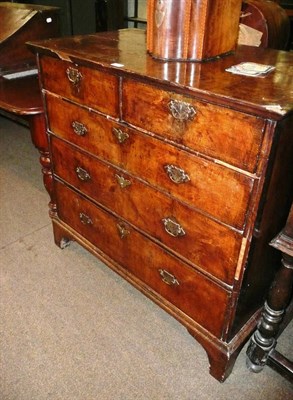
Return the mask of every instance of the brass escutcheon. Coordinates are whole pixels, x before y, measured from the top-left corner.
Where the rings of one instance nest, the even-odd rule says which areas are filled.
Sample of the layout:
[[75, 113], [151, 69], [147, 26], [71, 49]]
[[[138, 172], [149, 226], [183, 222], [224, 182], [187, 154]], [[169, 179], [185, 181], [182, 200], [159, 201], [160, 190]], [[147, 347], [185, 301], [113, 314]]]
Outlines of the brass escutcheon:
[[196, 111], [194, 107], [190, 104], [189, 103], [177, 100], [170, 100], [169, 104], [168, 105], [169, 110], [174, 118], [180, 121], [189, 121], [193, 120], [194, 116], [196, 115]]
[[123, 223], [118, 223], [117, 226], [118, 232], [121, 239], [123, 239], [127, 237], [130, 233], [130, 232], [127, 228]]
[[120, 144], [124, 143], [129, 137], [128, 133], [127, 133], [123, 131], [119, 128], [117, 128], [113, 127], [112, 130], [113, 133], [116, 138]]
[[93, 222], [89, 216], [84, 213], [80, 213], [79, 216], [81, 222], [85, 225], [93, 225]]
[[166, 217], [168, 218], [163, 218], [162, 221], [164, 225], [165, 230], [170, 236], [177, 237], [184, 236], [186, 233], [182, 226], [180, 225], [174, 217]]
[[81, 167], [76, 167], [76, 169], [75, 170], [78, 177], [81, 181], [89, 181], [91, 178], [90, 174], [84, 169]]
[[161, 277], [163, 282], [170, 286], [179, 286], [179, 282], [175, 276], [171, 274], [167, 271], [163, 269], [159, 269], [158, 271]]
[[77, 69], [72, 67], [68, 67], [66, 70], [66, 74], [68, 79], [74, 86], [78, 86], [80, 83], [81, 82], [82, 76], [81, 72]]
[[177, 184], [184, 183], [190, 181], [190, 177], [188, 175], [184, 170], [179, 167], [172, 165], [165, 165], [164, 168], [167, 174], [171, 181]]
[[77, 121], [73, 121], [71, 125], [75, 134], [77, 134], [79, 136], [85, 136], [88, 131], [86, 127], [83, 123]]
[[131, 185], [131, 181], [124, 178], [124, 177], [117, 174], [115, 174], [116, 181], [117, 181], [121, 188], [126, 188], [126, 187]]

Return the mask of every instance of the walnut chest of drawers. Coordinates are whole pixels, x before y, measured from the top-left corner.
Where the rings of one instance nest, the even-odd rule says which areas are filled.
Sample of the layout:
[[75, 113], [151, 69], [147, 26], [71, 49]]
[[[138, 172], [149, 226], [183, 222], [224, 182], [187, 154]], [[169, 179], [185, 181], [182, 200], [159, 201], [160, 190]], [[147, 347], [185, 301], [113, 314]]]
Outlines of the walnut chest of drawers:
[[[229, 375], [239, 352], [255, 327], [260, 308], [271, 281], [278, 256], [268, 244], [284, 224], [289, 209], [292, 192], [292, 90], [292, 54], [247, 47], [239, 48], [235, 54], [207, 63], [183, 63], [155, 61], [145, 50], [145, 32], [138, 30], [122, 30], [115, 32], [52, 40], [30, 44], [37, 56], [43, 97], [47, 120], [48, 146], [41, 159], [46, 187], [51, 197], [50, 210], [56, 243], [62, 248], [72, 240], [76, 240], [182, 323], [206, 350], [210, 363], [210, 373], [221, 382]], [[238, 76], [225, 71], [229, 67], [243, 61], [252, 61], [275, 66], [275, 70], [263, 78]]]

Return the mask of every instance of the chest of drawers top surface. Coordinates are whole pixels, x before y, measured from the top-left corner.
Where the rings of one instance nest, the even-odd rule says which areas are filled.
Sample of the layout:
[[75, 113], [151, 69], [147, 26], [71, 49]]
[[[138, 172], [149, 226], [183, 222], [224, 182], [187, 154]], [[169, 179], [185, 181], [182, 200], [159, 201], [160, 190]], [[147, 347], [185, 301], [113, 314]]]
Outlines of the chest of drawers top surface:
[[[280, 119], [287, 113], [292, 111], [293, 97], [293, 54], [289, 52], [243, 46], [239, 46], [235, 53], [219, 59], [204, 63], [170, 62], [156, 61], [146, 51], [146, 36], [144, 30], [124, 29], [119, 31], [41, 41], [30, 44], [31, 50], [46, 54], [81, 65], [92, 66], [112, 73], [151, 80], [153, 83], [168, 84], [175, 90], [185, 89], [198, 98], [210, 101], [214, 100], [219, 104], [235, 107], [240, 107], [242, 111], [247, 111], [260, 116], [270, 116], [276, 119]], [[225, 69], [242, 62], [253, 62], [275, 66], [275, 70], [264, 78], [246, 77], [230, 73]]]

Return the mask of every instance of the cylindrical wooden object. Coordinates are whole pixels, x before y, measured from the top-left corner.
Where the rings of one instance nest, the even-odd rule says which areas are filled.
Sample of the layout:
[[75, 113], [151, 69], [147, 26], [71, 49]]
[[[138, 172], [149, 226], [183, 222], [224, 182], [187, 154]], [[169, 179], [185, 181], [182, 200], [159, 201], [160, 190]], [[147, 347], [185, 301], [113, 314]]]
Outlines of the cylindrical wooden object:
[[150, 54], [156, 58], [168, 60], [181, 60], [200, 61], [210, 59], [232, 52], [235, 48], [237, 43], [241, 5], [242, 0], [148, 0], [148, 9], [147, 48]]

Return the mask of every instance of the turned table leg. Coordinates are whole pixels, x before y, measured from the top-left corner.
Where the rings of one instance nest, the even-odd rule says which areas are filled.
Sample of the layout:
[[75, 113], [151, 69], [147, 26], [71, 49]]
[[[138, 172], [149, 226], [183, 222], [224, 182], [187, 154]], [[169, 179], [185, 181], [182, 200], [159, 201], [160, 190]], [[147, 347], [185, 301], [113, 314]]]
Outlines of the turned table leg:
[[56, 206], [55, 202], [53, 198], [53, 179], [51, 163], [50, 155], [49, 150], [48, 137], [47, 133], [46, 128], [45, 116], [43, 112], [28, 117], [32, 141], [34, 145], [38, 150], [40, 154], [40, 163], [42, 167], [43, 181], [46, 189], [50, 197], [49, 210], [50, 217], [56, 215]]
[[43, 181], [46, 189], [50, 197], [49, 208], [49, 214], [52, 219], [53, 225], [54, 239], [56, 244], [62, 249], [68, 246], [73, 239], [71, 235], [54, 220], [57, 216], [57, 208], [56, 201], [54, 197], [53, 182], [53, 175], [51, 162], [49, 148], [48, 137], [46, 127], [45, 115], [44, 112], [29, 116], [30, 129], [32, 142], [38, 150], [40, 154], [40, 163], [42, 167]]
[[276, 346], [276, 338], [287, 306], [291, 296], [293, 277], [293, 258], [289, 256], [284, 255], [281, 268], [277, 274], [272, 287], [268, 298], [264, 305], [264, 309], [258, 328], [252, 337], [251, 341], [247, 350], [247, 364], [249, 369], [255, 372], [260, 372], [268, 362], [268, 359], [272, 351]]
[[251, 339], [247, 352], [247, 365], [249, 369], [255, 372], [260, 372], [266, 364], [271, 367], [293, 382], [293, 363], [281, 354], [275, 350], [276, 344], [276, 339], [280, 330], [280, 326], [292, 295], [293, 281], [293, 202], [284, 228], [269, 244], [282, 253], [282, 257], [281, 266], [276, 275], [265, 303], [263, 313], [259, 323], [258, 328]]

